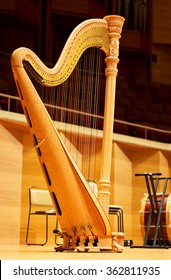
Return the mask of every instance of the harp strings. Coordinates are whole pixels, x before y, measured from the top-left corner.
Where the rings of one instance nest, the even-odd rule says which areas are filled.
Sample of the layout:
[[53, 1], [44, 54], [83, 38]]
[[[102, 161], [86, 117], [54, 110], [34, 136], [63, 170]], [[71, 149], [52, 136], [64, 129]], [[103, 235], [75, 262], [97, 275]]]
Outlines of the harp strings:
[[61, 131], [64, 136], [64, 141], [72, 156], [74, 152], [74, 160], [77, 162], [81, 161], [81, 170], [84, 176], [88, 180], [98, 180], [99, 175], [96, 166], [97, 159], [96, 156], [97, 142], [99, 146], [98, 131], [102, 129], [102, 122], [95, 116], [103, 115], [104, 97], [103, 78], [102, 71], [104, 57], [102, 51], [96, 48], [90, 48], [83, 54], [71, 76], [62, 84], [56, 87], [43, 87], [37, 84], [39, 94], [42, 100], [46, 104], [51, 104], [46, 107], [52, 119], [57, 122], [58, 131]]
[[[100, 86], [99, 81], [100, 73], [99, 75], [100, 64], [99, 66], [100, 57], [96, 55], [95, 56], [96, 49], [93, 49], [93, 54], [91, 53], [87, 55], [85, 59], [86, 59], [85, 65], [87, 65], [86, 70], [89, 74], [85, 73], [84, 74], [85, 79], [84, 84], [85, 85], [84, 90], [84, 95], [86, 102], [82, 104], [87, 108], [84, 108], [84, 111], [91, 113], [95, 115], [98, 115], [98, 101], [100, 96], [99, 91]], [[84, 171], [85, 174], [87, 174], [87, 177], [90, 181], [95, 179], [96, 175], [96, 161], [95, 163], [96, 157], [96, 145], [97, 135], [93, 137], [93, 131], [97, 131], [97, 126], [98, 122], [97, 118], [93, 118], [91, 117], [93, 116], [89, 115], [84, 119], [83, 127], [91, 127], [90, 134], [86, 135], [85, 143], [84, 148], [84, 155], [88, 162], [88, 164], [84, 165], [85, 170]]]

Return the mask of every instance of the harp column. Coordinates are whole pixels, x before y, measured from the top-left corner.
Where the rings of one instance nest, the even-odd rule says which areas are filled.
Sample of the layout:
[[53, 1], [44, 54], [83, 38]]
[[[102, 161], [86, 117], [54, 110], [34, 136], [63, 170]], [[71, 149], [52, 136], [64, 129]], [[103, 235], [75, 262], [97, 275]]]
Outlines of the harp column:
[[112, 140], [114, 121], [115, 94], [117, 70], [117, 65], [119, 61], [118, 57], [119, 53], [119, 41], [124, 21], [124, 18], [119, 16], [107, 16], [103, 18], [108, 22], [109, 38], [110, 44], [109, 51], [109, 55], [105, 58], [106, 64], [105, 74], [106, 76], [105, 103], [104, 120], [103, 131], [102, 154], [102, 161], [101, 168], [100, 179], [98, 183], [98, 199], [107, 216], [108, 216], [110, 200], [110, 192], [111, 182], [110, 178], [111, 170], [112, 148]]

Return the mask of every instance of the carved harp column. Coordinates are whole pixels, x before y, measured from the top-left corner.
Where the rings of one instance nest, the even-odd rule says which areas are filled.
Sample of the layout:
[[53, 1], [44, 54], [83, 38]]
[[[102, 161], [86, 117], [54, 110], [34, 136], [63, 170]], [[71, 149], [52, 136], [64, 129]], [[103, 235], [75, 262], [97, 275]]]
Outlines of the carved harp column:
[[118, 57], [119, 53], [119, 41], [122, 28], [124, 20], [122, 17], [114, 16], [106, 16], [104, 19], [107, 21], [108, 25], [110, 45], [110, 52], [109, 56], [105, 59], [106, 63], [106, 68], [105, 72], [106, 76], [105, 102], [104, 121], [103, 133], [102, 154], [102, 159], [101, 172], [100, 179], [98, 185], [98, 199], [107, 216], [109, 211], [110, 197], [110, 191], [111, 183], [110, 179], [111, 169], [112, 147], [112, 139], [114, 120], [115, 95], [116, 81], [116, 77], [118, 72], [117, 65], [119, 61]]

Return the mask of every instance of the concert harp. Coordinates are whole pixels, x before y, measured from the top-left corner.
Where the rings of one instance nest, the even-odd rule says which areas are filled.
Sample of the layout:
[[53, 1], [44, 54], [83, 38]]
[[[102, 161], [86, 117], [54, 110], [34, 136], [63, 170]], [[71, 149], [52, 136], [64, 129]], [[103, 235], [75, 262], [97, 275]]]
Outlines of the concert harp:
[[[112, 147], [112, 140], [114, 111], [115, 89], [119, 48], [119, 41], [124, 19], [120, 16], [113, 15], [104, 17], [104, 19], [93, 19], [87, 20], [76, 27], [69, 37], [59, 58], [56, 64], [53, 68], [46, 67], [36, 55], [30, 50], [26, 48], [19, 48], [13, 52], [11, 60], [12, 68], [17, 88], [33, 141], [53, 204], [61, 227], [62, 232], [60, 233], [63, 238], [63, 246], [58, 250], [81, 250], [90, 251], [94, 249], [103, 250], [118, 251], [122, 250], [115, 241], [115, 237], [112, 231], [108, 216], [110, 193], [110, 178]], [[105, 93], [105, 101], [102, 150], [102, 161], [100, 175], [100, 179], [98, 183], [98, 199], [93, 193], [88, 183], [69, 152], [60, 134], [56, 128], [33, 84], [33, 79], [37, 80], [41, 85], [48, 87], [54, 87], [65, 82], [70, 76], [83, 53], [88, 49], [93, 47], [101, 49], [105, 54], [105, 60], [106, 64], [105, 73], [106, 78]]]

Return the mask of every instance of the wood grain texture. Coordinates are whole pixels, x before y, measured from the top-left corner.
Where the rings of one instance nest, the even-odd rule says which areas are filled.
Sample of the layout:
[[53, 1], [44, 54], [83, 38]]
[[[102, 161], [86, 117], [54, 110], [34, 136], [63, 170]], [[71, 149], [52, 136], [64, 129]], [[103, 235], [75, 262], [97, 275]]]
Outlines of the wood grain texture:
[[0, 218], [1, 222], [0, 233], [0, 243], [9, 243], [11, 244], [20, 242], [19, 236], [20, 234], [20, 226], [21, 204], [21, 191], [22, 169], [22, 144], [17, 140], [18, 136], [17, 130], [12, 132], [16, 134], [16, 138], [5, 128], [0, 124], [0, 185]]

